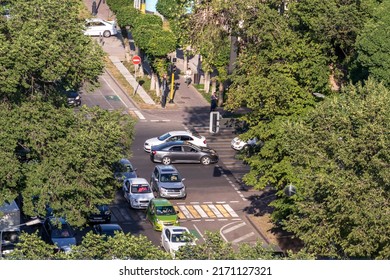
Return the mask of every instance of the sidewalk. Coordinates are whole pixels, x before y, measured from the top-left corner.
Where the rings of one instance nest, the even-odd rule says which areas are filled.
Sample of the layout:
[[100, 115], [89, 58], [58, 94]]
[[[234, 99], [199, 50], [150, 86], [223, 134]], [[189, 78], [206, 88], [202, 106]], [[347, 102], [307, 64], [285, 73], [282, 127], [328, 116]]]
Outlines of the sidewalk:
[[[119, 40], [112, 38], [104, 38], [102, 46], [103, 50], [107, 53], [110, 59], [134, 89], [137, 90], [137, 94], [141, 97], [146, 104], [155, 104], [155, 103], [142, 87], [140, 87], [132, 74], [123, 66], [122, 62], [125, 61], [126, 53], [123, 39], [121, 34], [120, 33], [116, 36]], [[189, 107], [204, 107], [204, 110], [209, 110], [209, 104], [195, 88], [191, 86], [187, 87], [184, 82], [184, 78], [182, 76], [176, 75], [175, 83], [176, 85], [176, 89], [174, 97], [174, 105], [167, 103], [166, 109], [179, 109], [184, 110]], [[108, 5], [101, 0], [96, 0], [97, 6], [97, 17], [107, 20], [115, 20], [115, 16], [109, 9]], [[92, 11], [92, 6], [93, 0], [84, 0], [85, 5], [90, 12]], [[179, 57], [177, 63], [179, 67], [184, 64]], [[155, 109], [159, 108], [158, 104]]]

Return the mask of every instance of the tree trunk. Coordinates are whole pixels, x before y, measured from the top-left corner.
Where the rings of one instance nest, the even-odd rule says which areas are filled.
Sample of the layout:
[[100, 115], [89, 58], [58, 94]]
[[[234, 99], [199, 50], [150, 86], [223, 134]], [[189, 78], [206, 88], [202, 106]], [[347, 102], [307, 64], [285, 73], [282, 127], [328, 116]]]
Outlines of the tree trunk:
[[151, 77], [150, 91], [151, 89], [152, 91], [156, 89], [156, 78], [157, 78], [154, 72], [152, 72]]
[[183, 67], [183, 69], [184, 73], [187, 69], [188, 67], [188, 56], [186, 51], [184, 51]]
[[210, 89], [210, 72], [206, 71], [204, 75], [205, 75], [204, 78], [204, 89], [206, 93], [209, 93]]
[[217, 81], [214, 79], [212, 79], [211, 84], [211, 90], [212, 94], [214, 92], [216, 92], [217, 85]]
[[221, 82], [219, 83], [218, 92], [219, 90], [218, 99], [218, 105], [220, 108], [223, 104], [224, 96], [224, 86], [223, 82]]

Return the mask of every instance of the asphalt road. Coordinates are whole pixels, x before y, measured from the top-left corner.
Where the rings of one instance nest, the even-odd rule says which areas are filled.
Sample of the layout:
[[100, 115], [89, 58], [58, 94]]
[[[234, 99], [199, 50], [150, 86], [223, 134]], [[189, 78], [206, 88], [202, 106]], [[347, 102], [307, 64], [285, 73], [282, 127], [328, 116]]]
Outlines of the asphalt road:
[[[230, 141], [234, 137], [233, 130], [227, 127], [221, 128], [221, 133], [217, 135], [211, 135], [208, 131], [208, 112], [194, 114], [177, 110], [162, 109], [150, 110], [140, 110], [116, 83], [108, 73], [104, 73], [100, 79], [101, 87], [91, 93], [83, 93], [82, 98], [83, 104], [90, 106], [97, 106], [109, 110], [120, 110], [124, 112], [132, 112], [139, 118], [135, 128], [135, 138], [131, 149], [133, 156], [130, 160], [137, 169], [138, 176], [149, 180], [155, 164], [151, 162], [148, 154], [143, 149], [143, 144], [146, 139], [160, 135], [171, 130], [195, 129], [207, 138], [209, 146], [215, 148], [219, 154], [221, 159], [219, 163], [206, 166], [199, 164], [176, 164], [175, 166], [186, 180], [187, 198], [174, 200], [171, 201], [179, 213], [181, 220], [181, 225], [188, 227], [198, 238], [201, 243], [206, 231], [220, 232], [225, 240], [233, 243], [250, 242], [255, 242], [262, 239], [258, 232], [247, 219], [245, 210], [250, 203], [250, 196], [258, 194], [254, 192], [246, 192], [241, 187], [237, 179], [247, 172], [248, 168], [235, 158], [236, 152], [230, 148]], [[130, 209], [119, 190], [111, 207], [113, 215], [112, 221], [120, 224], [126, 232], [146, 235], [154, 244], [159, 245], [160, 233], [154, 231], [145, 217], [145, 211]]]

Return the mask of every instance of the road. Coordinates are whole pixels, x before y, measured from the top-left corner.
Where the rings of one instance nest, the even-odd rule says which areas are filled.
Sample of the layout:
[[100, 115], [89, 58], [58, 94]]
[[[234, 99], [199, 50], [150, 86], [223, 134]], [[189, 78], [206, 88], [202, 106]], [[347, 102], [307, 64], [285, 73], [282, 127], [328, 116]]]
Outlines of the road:
[[[230, 141], [234, 137], [233, 128], [222, 126], [219, 135], [213, 135], [208, 132], [208, 112], [196, 112], [196, 116], [190, 111], [185, 112], [173, 109], [140, 110], [116, 83], [107, 72], [100, 77], [101, 87], [91, 93], [83, 93], [82, 100], [88, 106], [97, 106], [109, 110], [119, 110], [137, 116], [138, 121], [135, 127], [135, 138], [131, 149], [133, 156], [130, 160], [137, 169], [138, 176], [149, 180], [155, 164], [150, 161], [149, 156], [143, 149], [143, 144], [146, 139], [160, 135], [171, 130], [195, 129], [208, 139], [208, 145], [217, 150], [221, 159], [219, 163], [208, 166], [197, 164], [179, 164], [175, 165], [184, 178], [187, 189], [187, 199], [171, 200], [179, 215], [182, 225], [187, 227], [202, 241], [206, 231], [220, 232], [225, 240], [233, 243], [250, 242], [255, 242], [262, 239], [258, 232], [247, 219], [245, 210], [250, 202], [250, 196], [260, 194], [241, 187], [239, 178], [248, 171], [248, 167], [236, 159], [236, 152], [230, 148]], [[146, 235], [154, 244], [159, 245], [160, 233], [153, 231], [151, 225], [145, 218], [145, 211], [130, 209], [119, 190], [111, 207], [113, 215], [112, 221], [120, 224], [126, 232]]]

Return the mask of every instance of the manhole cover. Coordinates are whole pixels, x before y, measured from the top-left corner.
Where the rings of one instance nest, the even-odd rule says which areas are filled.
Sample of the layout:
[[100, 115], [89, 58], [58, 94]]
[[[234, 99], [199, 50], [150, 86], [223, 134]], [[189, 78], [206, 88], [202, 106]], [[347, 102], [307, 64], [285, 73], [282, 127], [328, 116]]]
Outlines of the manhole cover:
[[118, 96], [114, 95], [109, 95], [104, 97], [107, 98], [105, 99], [112, 101], [119, 101], [120, 100]]

